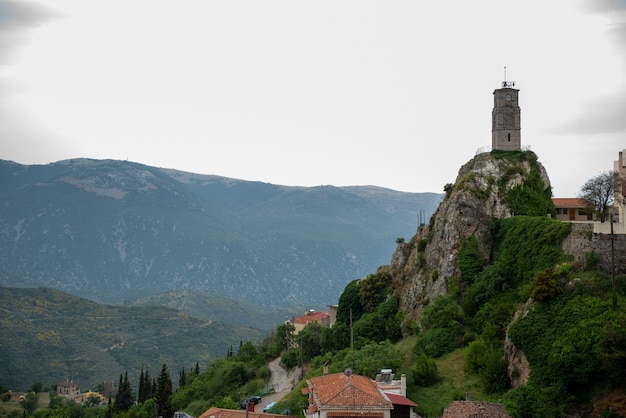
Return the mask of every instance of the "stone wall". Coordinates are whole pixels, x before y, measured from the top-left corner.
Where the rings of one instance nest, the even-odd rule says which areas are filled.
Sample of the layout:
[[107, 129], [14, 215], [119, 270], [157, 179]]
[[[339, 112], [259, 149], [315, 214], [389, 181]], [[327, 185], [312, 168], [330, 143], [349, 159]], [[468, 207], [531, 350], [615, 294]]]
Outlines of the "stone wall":
[[[576, 259], [584, 262], [586, 255], [594, 251], [600, 260], [600, 266], [610, 272], [611, 264], [611, 234], [594, 233], [594, 223], [573, 223], [570, 235], [563, 241], [562, 246], [565, 253], [573, 255]], [[615, 274], [626, 274], [626, 234], [614, 234], [613, 238], [615, 270]]]

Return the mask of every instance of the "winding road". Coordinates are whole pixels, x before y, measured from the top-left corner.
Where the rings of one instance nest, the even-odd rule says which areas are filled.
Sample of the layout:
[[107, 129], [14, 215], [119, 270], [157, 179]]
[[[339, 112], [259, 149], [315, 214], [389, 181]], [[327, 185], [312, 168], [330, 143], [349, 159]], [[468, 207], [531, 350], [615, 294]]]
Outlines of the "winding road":
[[261, 412], [264, 407], [271, 402], [277, 402], [287, 395], [299, 381], [300, 372], [300, 368], [298, 367], [288, 373], [281, 365], [281, 358], [279, 357], [268, 364], [271, 374], [269, 386], [274, 388], [274, 393], [264, 396], [261, 402], [255, 406], [255, 412]]

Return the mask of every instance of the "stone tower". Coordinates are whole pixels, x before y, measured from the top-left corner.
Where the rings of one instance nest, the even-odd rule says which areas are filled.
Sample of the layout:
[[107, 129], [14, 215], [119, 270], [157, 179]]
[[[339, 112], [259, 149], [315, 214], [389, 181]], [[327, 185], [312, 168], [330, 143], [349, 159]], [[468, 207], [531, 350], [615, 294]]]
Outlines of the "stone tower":
[[494, 90], [494, 107], [492, 113], [492, 150], [521, 150], [521, 136], [520, 131], [521, 127], [520, 112], [520, 108], [518, 104], [518, 94], [519, 90], [514, 88], [514, 82], [508, 81], [502, 81], [502, 88]]

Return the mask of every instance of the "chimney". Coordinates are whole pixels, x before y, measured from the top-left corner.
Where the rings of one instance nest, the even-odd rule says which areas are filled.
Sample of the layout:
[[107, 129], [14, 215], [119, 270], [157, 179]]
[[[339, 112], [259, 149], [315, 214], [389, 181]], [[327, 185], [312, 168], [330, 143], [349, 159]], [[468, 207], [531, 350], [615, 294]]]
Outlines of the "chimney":
[[407, 385], [406, 378], [406, 374], [403, 373], [401, 376], [401, 385], [400, 392], [401, 390], [401, 395], [406, 397]]
[[323, 375], [327, 375], [329, 374], [328, 363], [329, 362], [325, 362], [323, 366]]
[[466, 392], [466, 401], [471, 401], [471, 392]]

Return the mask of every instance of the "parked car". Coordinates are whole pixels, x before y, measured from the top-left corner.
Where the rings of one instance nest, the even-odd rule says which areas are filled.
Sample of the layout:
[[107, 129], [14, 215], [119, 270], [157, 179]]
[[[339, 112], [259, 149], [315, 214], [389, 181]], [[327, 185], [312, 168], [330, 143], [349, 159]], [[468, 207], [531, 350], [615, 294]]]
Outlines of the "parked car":
[[262, 398], [259, 396], [253, 396], [243, 400], [240, 404], [240, 409], [246, 409], [246, 404], [253, 404], [255, 405], [261, 402]]
[[264, 412], [268, 412], [276, 403], [277, 402], [271, 402], [266, 406], [264, 407], [262, 411]]

